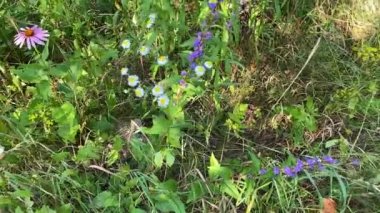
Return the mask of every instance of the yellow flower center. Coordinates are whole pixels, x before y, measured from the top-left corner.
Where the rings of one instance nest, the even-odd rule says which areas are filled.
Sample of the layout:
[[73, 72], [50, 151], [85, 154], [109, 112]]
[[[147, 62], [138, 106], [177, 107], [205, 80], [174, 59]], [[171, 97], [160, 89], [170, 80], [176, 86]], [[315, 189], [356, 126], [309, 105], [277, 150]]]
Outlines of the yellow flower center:
[[30, 37], [34, 35], [34, 31], [31, 29], [29, 28], [24, 31], [25, 36]]
[[161, 100], [160, 98], [160, 104], [163, 105], [166, 103], [166, 99], [162, 98]]

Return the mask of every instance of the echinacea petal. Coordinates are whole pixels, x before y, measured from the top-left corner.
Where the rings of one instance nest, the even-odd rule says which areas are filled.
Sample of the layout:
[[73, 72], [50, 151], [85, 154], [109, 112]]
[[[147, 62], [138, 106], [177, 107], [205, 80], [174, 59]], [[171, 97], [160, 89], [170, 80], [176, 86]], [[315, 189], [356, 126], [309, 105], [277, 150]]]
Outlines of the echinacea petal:
[[31, 49], [31, 42], [30, 38], [28, 38], [26, 39], [27, 43], [27, 48], [30, 49]]
[[34, 42], [40, 45], [44, 45], [46, 43], [43, 41], [39, 38], [35, 38]]
[[13, 42], [17, 45], [17, 46], [24, 43], [25, 42], [25, 38], [19, 37], [21, 38], [19, 38]]

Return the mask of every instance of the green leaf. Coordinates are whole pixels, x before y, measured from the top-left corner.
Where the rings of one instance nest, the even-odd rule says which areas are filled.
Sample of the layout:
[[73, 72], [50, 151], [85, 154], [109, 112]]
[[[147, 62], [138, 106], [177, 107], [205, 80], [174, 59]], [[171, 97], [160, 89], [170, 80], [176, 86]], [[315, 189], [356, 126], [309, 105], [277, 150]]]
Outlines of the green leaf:
[[31, 191], [26, 189], [27, 190], [17, 190], [11, 194], [13, 195], [11, 196], [17, 197], [24, 198], [22, 199], [29, 198], [33, 195], [32, 194]]
[[178, 196], [174, 193], [161, 193], [153, 197], [156, 202], [155, 203], [156, 208], [163, 212], [172, 212], [170, 211], [177, 213], [185, 213], [185, 207], [183, 203]]
[[150, 128], [143, 128], [143, 132], [147, 134], [158, 135], [160, 135], [164, 133], [168, 132], [169, 129], [172, 123], [163, 116], [154, 116], [153, 119], [153, 126]]
[[157, 166], [155, 167], [161, 168], [163, 163], [163, 156], [161, 152], [157, 152], [156, 154], [155, 152], [154, 159], [154, 164]]
[[180, 147], [180, 141], [181, 133], [180, 128], [175, 128], [173, 127], [169, 129], [167, 139], [168, 143], [172, 146], [178, 148]]
[[12, 201], [11, 197], [7, 196], [0, 195], [0, 207], [6, 207], [10, 205], [12, 205]]
[[102, 192], [95, 197], [93, 201], [93, 204], [95, 208], [101, 208], [116, 207], [120, 204], [119, 203], [116, 195], [114, 195], [110, 192], [109, 191], [106, 191]]
[[70, 154], [69, 152], [58, 152], [60, 153], [55, 153], [51, 155], [52, 159], [56, 162], [61, 162], [68, 158], [69, 158]]
[[204, 196], [206, 191], [204, 186], [201, 181], [198, 181], [191, 183], [190, 187], [190, 191], [187, 198], [187, 203], [190, 203], [196, 201]]
[[49, 78], [45, 72], [44, 73], [44, 68], [42, 65], [36, 64], [29, 64], [21, 66], [18, 70], [13, 70], [13, 73], [17, 75], [20, 79], [26, 82], [34, 83], [38, 83], [44, 80], [49, 80]]
[[226, 180], [222, 183], [221, 187], [221, 191], [227, 194], [238, 201], [241, 199], [241, 194], [240, 194], [238, 189], [235, 185], [232, 180]]
[[327, 141], [325, 144], [325, 148], [330, 148], [338, 144], [339, 144], [340, 140], [341, 139], [334, 139]]
[[82, 162], [90, 160], [95, 160], [100, 159], [101, 155], [100, 154], [102, 150], [102, 148], [101, 146], [97, 146], [94, 144], [90, 142], [87, 142], [84, 146], [80, 147], [76, 156], [76, 160], [80, 162]]
[[15, 209], [15, 213], [24, 213], [24, 212], [19, 206]]
[[167, 152], [165, 156], [165, 159], [167, 166], [171, 167], [174, 163], [175, 159], [175, 158], [172, 154], [171, 152]]
[[36, 85], [37, 89], [37, 93], [42, 99], [46, 100], [50, 97], [52, 93], [51, 88], [51, 81], [49, 80], [44, 80], [40, 82]]
[[55, 213], [56, 211], [52, 209], [51, 210], [48, 206], [44, 205], [41, 209], [35, 211], [35, 213]]
[[215, 157], [213, 153], [212, 154], [210, 158], [210, 166], [208, 167], [208, 171], [209, 175], [211, 178], [215, 178], [219, 176], [222, 172], [222, 169], [219, 163]]
[[73, 208], [72, 208], [71, 204], [65, 204], [61, 206], [57, 209], [57, 213], [69, 213], [73, 212]]
[[147, 212], [143, 210], [138, 208], [133, 208], [131, 211], [131, 213], [145, 213]]
[[80, 127], [77, 120], [76, 115], [76, 111], [74, 107], [71, 103], [67, 102], [66, 102], [60, 106], [62, 107], [53, 108], [52, 111], [52, 115], [53, 119], [58, 125], [58, 135], [63, 139], [66, 141], [70, 141], [73, 142], [78, 131]]

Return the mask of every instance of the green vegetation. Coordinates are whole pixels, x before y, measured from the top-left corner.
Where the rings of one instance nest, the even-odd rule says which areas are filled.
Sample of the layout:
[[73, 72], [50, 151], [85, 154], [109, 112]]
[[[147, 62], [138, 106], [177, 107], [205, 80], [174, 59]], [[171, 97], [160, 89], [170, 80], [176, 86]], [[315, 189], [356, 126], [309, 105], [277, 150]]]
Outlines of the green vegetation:
[[338, 212], [377, 212], [380, 206], [380, 13], [380, 4], [376, 0], [348, 1], [258, 0], [254, 1], [216, 0], [205, 1], [165, 0], [67, 0], [0, 0], [0, 23], [3, 28], [0, 33], [0, 206], [0, 212], [132, 212], [320, 212], [328, 213], [326, 201]]

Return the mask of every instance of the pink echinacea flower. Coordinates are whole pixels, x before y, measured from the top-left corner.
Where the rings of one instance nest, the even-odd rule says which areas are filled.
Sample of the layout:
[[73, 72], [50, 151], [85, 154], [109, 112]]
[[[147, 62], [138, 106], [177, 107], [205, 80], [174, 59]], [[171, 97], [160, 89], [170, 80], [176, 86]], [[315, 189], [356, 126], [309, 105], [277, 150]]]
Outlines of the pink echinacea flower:
[[34, 26], [30, 27], [21, 28], [15, 36], [14, 41], [15, 45], [19, 46], [20, 49], [25, 43], [27, 47], [27, 48], [31, 50], [31, 47], [36, 47], [36, 44], [40, 45], [44, 45], [47, 40], [47, 37], [49, 37], [49, 35], [48, 31], [44, 30], [37, 25], [32, 25]]

